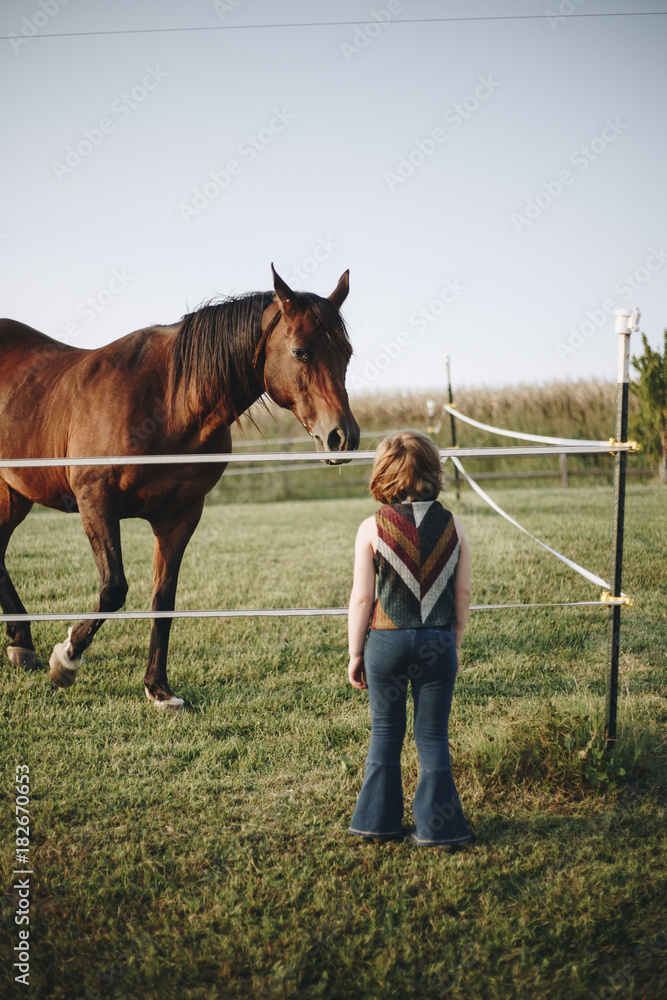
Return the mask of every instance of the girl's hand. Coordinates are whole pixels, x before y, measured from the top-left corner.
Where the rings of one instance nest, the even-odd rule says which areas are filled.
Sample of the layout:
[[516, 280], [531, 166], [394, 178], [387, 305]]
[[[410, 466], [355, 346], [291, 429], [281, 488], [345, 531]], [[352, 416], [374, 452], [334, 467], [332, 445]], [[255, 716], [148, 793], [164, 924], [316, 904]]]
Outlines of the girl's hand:
[[348, 669], [348, 677], [349, 681], [355, 688], [362, 689], [367, 689], [364, 660], [362, 654], [350, 657]]

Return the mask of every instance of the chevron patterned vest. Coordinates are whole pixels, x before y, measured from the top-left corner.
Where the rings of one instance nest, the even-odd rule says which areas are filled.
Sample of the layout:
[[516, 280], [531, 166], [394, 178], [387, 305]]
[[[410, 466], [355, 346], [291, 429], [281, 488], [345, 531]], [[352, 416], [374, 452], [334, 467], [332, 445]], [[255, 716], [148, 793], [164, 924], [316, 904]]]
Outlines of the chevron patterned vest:
[[456, 623], [454, 580], [460, 552], [460, 545], [452, 514], [437, 501], [416, 501], [383, 505], [375, 514], [378, 536], [375, 558], [376, 578], [376, 598], [370, 628], [379, 629], [453, 627]]

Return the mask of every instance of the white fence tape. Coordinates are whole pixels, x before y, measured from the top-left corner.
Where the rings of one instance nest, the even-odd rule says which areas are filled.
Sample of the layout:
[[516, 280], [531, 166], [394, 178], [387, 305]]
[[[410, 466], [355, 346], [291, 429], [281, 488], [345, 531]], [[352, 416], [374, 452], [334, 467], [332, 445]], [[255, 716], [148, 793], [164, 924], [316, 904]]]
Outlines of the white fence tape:
[[[221, 453], [182, 455], [155, 455], [63, 457], [43, 458], [0, 458], [0, 468], [24, 468], [143, 465], [211, 464], [265, 462], [333, 462], [337, 464], [361, 463], [374, 460], [376, 451], [322, 452], [269, 452], [262, 454]], [[613, 453], [632, 450], [634, 445], [630, 443], [603, 443], [566, 444], [555, 446], [541, 446], [525, 447], [517, 446], [477, 448], [440, 448], [440, 457], [477, 457], [484, 458], [560, 454], [596, 454]]]
[[[6, 614], [0, 615], [0, 622], [29, 622], [97, 620], [130, 620], [176, 618], [184, 619], [203, 618], [322, 616], [348, 616], [348, 607], [339, 608], [303, 608], [299, 609], [285, 608], [272, 609], [196, 610], [105, 612], [84, 612], [62, 613]], [[612, 605], [611, 601], [600, 600], [556, 603], [470, 605], [470, 611], [496, 610], [508, 608], [517, 609], [568, 607], [606, 607]]]
[[479, 422], [459, 412], [455, 407], [445, 404], [442, 408], [454, 417], [480, 429], [503, 436], [545, 444], [564, 445], [591, 445], [602, 446], [609, 450], [609, 441], [587, 441], [579, 439], [573, 439], [536, 435], [499, 428]]
[[0, 616], [0, 622], [7, 621], [17, 622], [38, 621], [105, 620], [153, 619], [176, 618], [211, 618], [256, 617], [310, 616], [325, 615], [348, 615], [348, 608], [313, 608], [291, 609], [280, 609], [190, 610], [98, 612], [68, 613], [4, 614]]
[[532, 539], [588, 581], [601, 587], [606, 591], [610, 591], [610, 585], [600, 577], [592, 573], [550, 547], [529, 532], [494, 502], [490, 497], [465, 470], [458, 458], [452, 456], [452, 461], [473, 489], [489, 506], [514, 526], [526, 534]]

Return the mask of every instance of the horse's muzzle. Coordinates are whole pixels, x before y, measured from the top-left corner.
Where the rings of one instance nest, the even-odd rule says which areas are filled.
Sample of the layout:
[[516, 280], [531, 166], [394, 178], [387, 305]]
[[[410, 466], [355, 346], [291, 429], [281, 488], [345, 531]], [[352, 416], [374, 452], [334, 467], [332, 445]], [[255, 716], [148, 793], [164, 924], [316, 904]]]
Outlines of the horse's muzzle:
[[[319, 434], [313, 433], [317, 451], [321, 453], [338, 453], [348, 451], [354, 451], [358, 449], [360, 438], [360, 429], [355, 420], [348, 422], [342, 421], [327, 434], [326, 440]], [[347, 464], [352, 459], [332, 458], [327, 458], [322, 461], [329, 465], [338, 465]]]

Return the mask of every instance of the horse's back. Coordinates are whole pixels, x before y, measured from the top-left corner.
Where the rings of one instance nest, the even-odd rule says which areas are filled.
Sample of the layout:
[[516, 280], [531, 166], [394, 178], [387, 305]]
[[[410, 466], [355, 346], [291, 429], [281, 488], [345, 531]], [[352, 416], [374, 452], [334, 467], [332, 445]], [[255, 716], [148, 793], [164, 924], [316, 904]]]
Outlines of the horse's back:
[[22, 323], [9, 319], [0, 319], [0, 390], [25, 383], [26, 379], [32, 381], [48, 368], [52, 360], [61, 360], [85, 353], [79, 349], [56, 340]]
[[[69, 454], [126, 454], [131, 445], [132, 428], [150, 418], [158, 403], [146, 412], [144, 397], [163, 396], [151, 378], [159, 380], [150, 364], [151, 345], [155, 340], [151, 330], [139, 331], [103, 347], [89, 350], [62, 343], [22, 323], [10, 320], [0, 320], [0, 457], [60, 457]], [[72, 509], [73, 483], [86, 475], [93, 481], [97, 476], [97, 470], [57, 469], [1, 469], [0, 475], [16, 492], [36, 502], [59, 509]], [[102, 470], [101, 480], [109, 479], [109, 470]]]
[[36, 344], [52, 345], [56, 348], [74, 349], [23, 323], [7, 318], [0, 318], [0, 347], [3, 351], [7, 349], [23, 350]]
[[67, 446], [82, 454], [95, 453], [97, 448], [107, 448], [109, 454], [123, 454], [131, 425], [149, 418], [153, 410], [164, 406], [171, 328], [150, 327], [133, 332], [98, 348], [86, 349], [60, 342], [20, 322], [0, 318], [0, 448], [29, 429], [31, 438], [41, 437], [44, 443], [56, 435], [59, 443], [51, 442], [57, 455]]
[[47, 391], [50, 384], [55, 384], [65, 375], [80, 382], [87, 382], [93, 372], [104, 371], [107, 377], [116, 373], [123, 378], [136, 374], [148, 358], [149, 367], [153, 361], [154, 347], [158, 339], [155, 335], [165, 330], [170, 333], [170, 328], [152, 327], [136, 331], [99, 348], [85, 349], [61, 342], [22, 323], [9, 319], [0, 319], [0, 391], [19, 385], [34, 390], [38, 386]]

